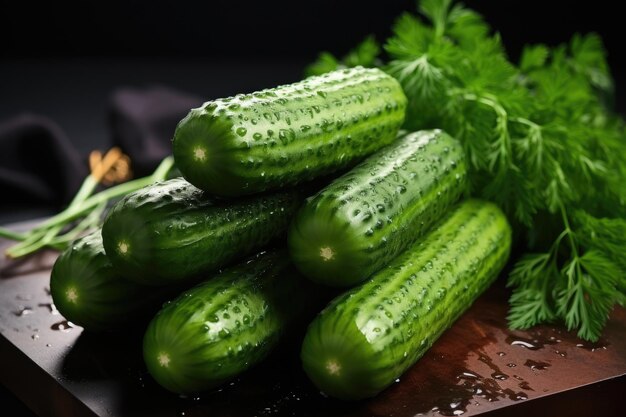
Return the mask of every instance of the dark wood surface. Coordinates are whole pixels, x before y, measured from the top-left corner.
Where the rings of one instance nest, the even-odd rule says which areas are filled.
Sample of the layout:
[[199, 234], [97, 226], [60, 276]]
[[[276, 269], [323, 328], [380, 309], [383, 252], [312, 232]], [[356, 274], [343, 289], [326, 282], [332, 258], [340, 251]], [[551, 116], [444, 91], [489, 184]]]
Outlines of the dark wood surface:
[[[353, 403], [340, 402], [324, 397], [307, 380], [299, 367], [297, 341], [288, 342], [262, 364], [221, 388], [197, 398], [182, 398], [166, 392], [156, 385], [145, 371], [141, 358], [141, 329], [123, 328], [121, 334], [98, 336], [88, 334], [78, 327], [70, 327], [55, 310], [48, 289], [49, 269], [57, 254], [49, 252], [24, 262], [0, 261], [0, 381], [40, 416], [258, 416], [269, 415], [292, 416], [362, 416], [475, 415], [622, 415], [621, 396], [626, 390], [626, 310], [615, 309], [602, 340], [597, 343], [584, 343], [559, 326], [541, 326], [527, 332], [511, 331], [506, 328], [507, 294], [500, 280], [486, 293], [440, 338], [429, 352], [391, 387], [374, 399]], [[0, 250], [8, 243], [0, 241]]]

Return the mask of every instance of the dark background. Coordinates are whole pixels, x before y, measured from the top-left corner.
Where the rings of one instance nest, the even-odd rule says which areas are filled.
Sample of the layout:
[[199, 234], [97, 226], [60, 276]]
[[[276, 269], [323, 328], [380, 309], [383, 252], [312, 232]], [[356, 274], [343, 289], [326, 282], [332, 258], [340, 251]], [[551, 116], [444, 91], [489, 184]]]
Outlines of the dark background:
[[[370, 33], [382, 40], [389, 34], [391, 24], [401, 12], [415, 10], [415, 2], [410, 0], [367, 1], [361, 0], [321, 0], [304, 2], [283, 0], [253, 1], [215, 0], [193, 1], [163, 1], [112, 0], [96, 2], [49, 2], [7, 1], [0, 4], [0, 121], [22, 111], [42, 113], [58, 120], [71, 136], [103, 127], [89, 120], [89, 114], [102, 115], [100, 104], [116, 86], [165, 84], [208, 98], [266, 87], [299, 79], [305, 64], [312, 61], [322, 49], [341, 55]], [[516, 60], [524, 44], [540, 42], [553, 45], [566, 41], [576, 32], [598, 32], [605, 40], [613, 73], [618, 80], [618, 106], [624, 108], [623, 82], [626, 66], [622, 45], [623, 40], [621, 15], [617, 1], [600, 0], [585, 2], [545, 0], [468, 0], [465, 4], [481, 13], [502, 36], [512, 59]], [[85, 111], [79, 117], [72, 111], [74, 106]]]
[[[67, 2], [49, 2], [38, 5], [28, 2], [5, 2], [0, 7], [3, 53], [9, 58], [140, 57], [191, 57], [211, 60], [232, 59], [247, 61], [280, 59], [308, 62], [323, 48], [342, 53], [370, 32], [381, 39], [388, 34], [391, 24], [401, 12], [415, 10], [415, 2], [410, 0], [363, 1], [349, 0], [321, 0], [305, 2], [281, 0], [269, 0], [264, 2], [223, 0], [149, 2], [133, 0], [119, 1], [112, 0], [105, 2], [81, 2], [78, 6]], [[612, 55], [613, 64], [618, 64], [621, 26], [618, 2], [605, 0], [588, 1], [530, 0], [467, 0], [465, 4], [482, 14], [503, 37], [514, 58], [524, 43], [542, 42], [552, 44], [568, 40], [572, 33], [594, 31], [602, 34]]]
[[[208, 99], [272, 86], [301, 78], [303, 67], [323, 49], [341, 55], [369, 34], [375, 34], [380, 41], [389, 35], [392, 22], [401, 12], [416, 10], [414, 1], [390, 0], [375, 2], [358, 0], [278, 1], [119, 1], [76, 2], [59, 2], [5, 1], [0, 4], [0, 122], [25, 112], [48, 116], [59, 124], [76, 147], [85, 154], [92, 148], [108, 148], [109, 138], [106, 117], [110, 94], [117, 88], [165, 85]], [[474, 1], [464, 3], [483, 15], [501, 35], [512, 59], [516, 60], [524, 43], [542, 43], [553, 45], [566, 41], [575, 33], [598, 32], [604, 39], [609, 55], [609, 61], [617, 83], [617, 106], [623, 114], [626, 105], [626, 65], [623, 50], [623, 20], [616, 1], [573, 2], [538, 0]], [[55, 207], [34, 207], [13, 212], [7, 209], [10, 195], [0, 198], [0, 224], [50, 213]], [[10, 395], [0, 387], [0, 405], [3, 414], [18, 416], [27, 414]]]
[[[109, 138], [106, 123], [106, 112], [110, 93], [119, 87], [165, 85], [208, 99], [272, 86], [297, 80], [301, 77], [304, 66], [326, 49], [340, 56], [370, 33], [382, 41], [389, 35], [392, 23], [403, 11], [415, 11], [415, 2], [410, 0], [365, 1], [361, 0], [321, 0], [304, 2], [283, 0], [253, 1], [218, 0], [180, 1], [111, 0], [96, 2], [49, 2], [7, 1], [0, 3], [0, 122], [23, 111], [44, 115], [58, 122], [78, 148], [84, 152], [94, 148], [106, 148]], [[625, 81], [626, 59], [623, 53], [622, 20], [617, 1], [572, 2], [549, 0], [468, 0], [465, 4], [482, 14], [501, 35], [512, 59], [516, 61], [524, 44], [539, 42], [554, 45], [568, 41], [574, 33], [595, 31], [605, 39], [611, 67], [617, 82], [617, 106], [622, 113], [626, 107]]]

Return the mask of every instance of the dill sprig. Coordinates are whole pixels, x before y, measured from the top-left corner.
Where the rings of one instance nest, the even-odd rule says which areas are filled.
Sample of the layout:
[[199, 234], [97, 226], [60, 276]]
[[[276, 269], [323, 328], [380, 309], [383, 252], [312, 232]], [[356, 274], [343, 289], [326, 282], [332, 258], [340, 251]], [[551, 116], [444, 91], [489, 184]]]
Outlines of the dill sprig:
[[462, 142], [468, 158], [472, 194], [495, 202], [504, 209], [514, 225], [518, 236], [525, 237], [528, 253], [522, 254], [510, 273], [508, 284], [513, 288], [510, 304], [509, 323], [512, 328], [525, 328], [559, 319], [584, 339], [597, 341], [613, 306], [626, 301], [626, 137], [623, 120], [611, 111], [614, 88], [601, 38], [595, 34], [575, 35], [568, 44], [552, 48], [542, 45], [530, 45], [525, 48], [517, 65], [509, 60], [500, 38], [478, 13], [450, 0], [422, 0], [418, 6], [418, 14], [405, 13], [394, 24], [391, 35], [384, 44], [386, 59], [382, 59], [374, 39], [370, 37], [341, 60], [325, 52], [317, 62], [308, 67], [308, 74], [318, 74], [339, 68], [360, 65], [381, 67], [401, 83], [409, 101], [405, 125], [406, 129], [443, 128]]

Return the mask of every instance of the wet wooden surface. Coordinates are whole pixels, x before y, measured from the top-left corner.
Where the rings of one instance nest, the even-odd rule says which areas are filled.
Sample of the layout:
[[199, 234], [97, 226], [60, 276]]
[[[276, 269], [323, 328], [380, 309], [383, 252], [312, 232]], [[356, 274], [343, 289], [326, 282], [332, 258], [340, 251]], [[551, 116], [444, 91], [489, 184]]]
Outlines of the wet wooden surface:
[[[424, 357], [396, 383], [376, 398], [356, 403], [345, 403], [323, 397], [307, 380], [301, 370], [297, 355], [299, 348], [297, 340], [286, 344], [261, 365], [221, 388], [197, 398], [180, 398], [159, 388], [146, 373], [141, 360], [141, 329], [126, 328], [120, 335], [95, 336], [83, 332], [81, 328], [69, 326], [54, 308], [48, 291], [49, 269], [57, 254], [50, 252], [25, 262], [0, 261], [0, 380], [35, 412], [43, 416], [265, 416], [378, 416], [453, 415], [621, 415], [621, 396], [626, 390], [626, 310], [615, 309], [602, 340], [596, 344], [584, 343], [559, 326], [541, 326], [527, 332], [509, 331], [506, 327], [507, 294], [500, 280], [477, 301], [469, 311], [448, 330]], [[0, 249], [8, 243], [0, 241]]]

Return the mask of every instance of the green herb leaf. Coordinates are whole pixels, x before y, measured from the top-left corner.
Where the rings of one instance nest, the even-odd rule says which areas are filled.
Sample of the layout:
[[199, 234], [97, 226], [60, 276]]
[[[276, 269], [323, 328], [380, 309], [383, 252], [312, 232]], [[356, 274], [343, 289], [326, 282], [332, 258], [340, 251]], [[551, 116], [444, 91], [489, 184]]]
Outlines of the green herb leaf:
[[339, 69], [359, 66], [368, 67], [376, 66], [378, 57], [380, 53], [380, 47], [373, 36], [367, 36], [358, 46], [347, 53], [342, 59], [338, 59], [329, 52], [323, 52], [319, 55], [317, 60], [306, 68], [305, 73], [306, 76], [319, 75]]
[[[626, 134], [623, 120], [610, 111], [614, 90], [603, 44], [597, 34], [575, 35], [570, 43], [552, 48], [540, 44], [525, 47], [518, 66], [509, 61], [501, 40], [479, 14], [451, 0], [421, 0], [417, 14], [404, 13], [393, 25], [391, 37], [383, 44], [389, 60], [381, 66], [400, 82], [408, 98], [405, 129], [442, 128], [460, 140], [467, 154], [471, 193], [493, 201], [505, 210], [520, 236], [529, 236], [528, 242], [538, 254], [522, 256], [511, 273], [509, 283], [513, 288], [509, 321], [513, 328], [525, 328], [544, 322], [559, 319], [585, 339], [597, 340], [613, 305], [626, 301]], [[328, 59], [330, 66], [339, 67], [346, 63]]]
[[549, 54], [549, 49], [544, 45], [529, 45], [524, 48], [520, 61], [520, 70], [524, 72], [528, 72], [534, 69], [540, 68], [544, 65], [548, 58]]

